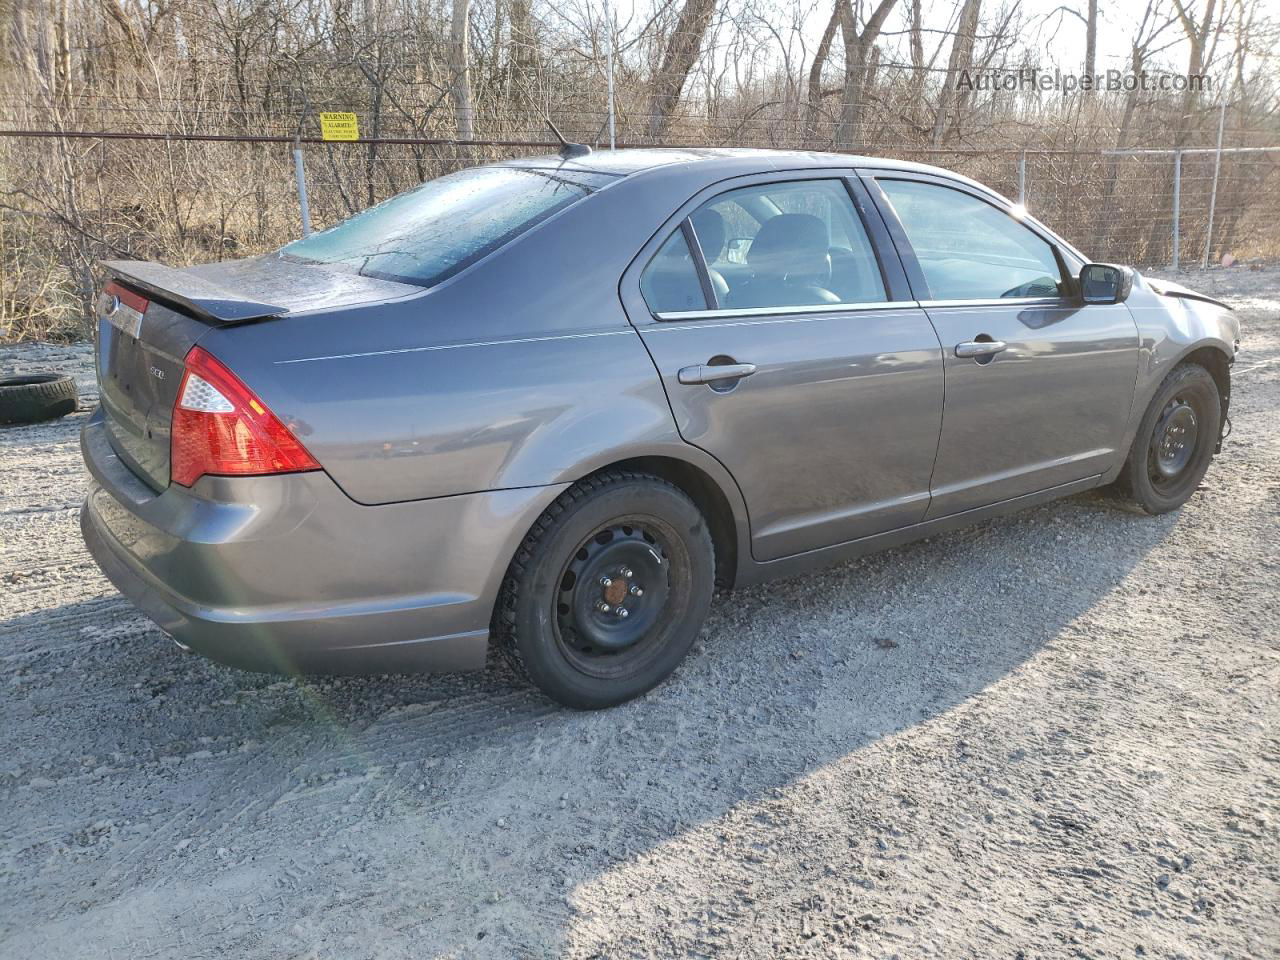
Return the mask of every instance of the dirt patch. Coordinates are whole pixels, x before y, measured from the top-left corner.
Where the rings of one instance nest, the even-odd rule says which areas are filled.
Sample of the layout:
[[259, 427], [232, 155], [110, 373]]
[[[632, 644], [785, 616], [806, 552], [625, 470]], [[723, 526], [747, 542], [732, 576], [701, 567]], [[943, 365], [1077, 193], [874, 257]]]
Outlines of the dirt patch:
[[[1218, 270], [1179, 279], [1238, 305], [1245, 327], [1232, 408], [1235, 432], [1198, 495], [1177, 515], [1144, 519], [1085, 495], [802, 578], [719, 596], [704, 635], [675, 679], [634, 704], [596, 715], [565, 712], [502, 673], [303, 682], [243, 673], [182, 654], [107, 584], [80, 545], [76, 516], [83, 485], [76, 435], [85, 413], [51, 424], [0, 430], [0, 652], [5, 667], [0, 770], [0, 954], [16, 957], [396, 957], [1275, 956], [1280, 942], [1276, 711], [1280, 674], [1280, 271]], [[90, 348], [0, 347], [0, 369], [65, 369], [93, 393]]]

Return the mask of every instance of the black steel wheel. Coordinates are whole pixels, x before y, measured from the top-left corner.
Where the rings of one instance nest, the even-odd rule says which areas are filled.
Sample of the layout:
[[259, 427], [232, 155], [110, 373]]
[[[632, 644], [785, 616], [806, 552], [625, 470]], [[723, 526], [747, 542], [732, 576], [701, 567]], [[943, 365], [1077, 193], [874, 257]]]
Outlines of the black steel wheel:
[[1125, 466], [1116, 484], [1116, 491], [1147, 513], [1159, 514], [1178, 508], [1190, 498], [1202, 481], [1213, 455], [1221, 425], [1221, 398], [1212, 375], [1202, 367], [1188, 363], [1177, 367], [1157, 390], [1140, 424]]
[[1174, 395], [1159, 416], [1149, 443], [1149, 472], [1152, 484], [1159, 490], [1166, 491], [1180, 483], [1195, 454], [1199, 432], [1194, 403], [1186, 396]]
[[704, 518], [686, 494], [660, 477], [610, 470], [577, 483], [557, 499], [526, 538], [511, 565], [494, 615], [494, 638], [512, 653], [516, 665], [548, 695], [569, 706], [591, 709], [614, 705], [644, 693], [671, 673], [693, 644], [708, 610], [714, 581], [714, 550]]
[[652, 653], [664, 619], [669, 613], [669, 564], [661, 533], [640, 517], [622, 517], [591, 533], [571, 556], [560, 579], [555, 625], [558, 639], [565, 656], [583, 672], [593, 676], [608, 677], [621, 675]]

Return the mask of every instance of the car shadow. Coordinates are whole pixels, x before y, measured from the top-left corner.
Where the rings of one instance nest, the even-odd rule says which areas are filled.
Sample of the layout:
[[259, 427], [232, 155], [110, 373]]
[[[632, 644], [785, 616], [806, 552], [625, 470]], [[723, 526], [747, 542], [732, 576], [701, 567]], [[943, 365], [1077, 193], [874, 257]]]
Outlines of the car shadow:
[[[245, 673], [182, 654], [125, 603], [106, 598], [89, 611], [61, 608], [0, 623], [0, 639], [50, 629], [51, 617], [80, 626], [62, 654], [25, 653], [17, 668], [24, 679], [4, 709], [7, 729], [44, 731], [44, 738], [18, 737], [10, 764], [12, 832], [3, 839], [12, 859], [33, 869], [8, 892], [54, 916], [64, 899], [82, 904], [73, 923], [110, 939], [115, 917], [128, 914], [131, 933], [165, 944], [182, 924], [248, 905], [262, 923], [223, 933], [222, 950], [257, 956], [268, 942], [304, 953], [309, 942], [353, 928], [380, 935], [379, 950], [474, 956], [553, 955], [563, 949], [579, 906], [575, 892], [661, 847], [916, 724], [929, 722], [1011, 676], [1114, 590], [1177, 523], [1176, 515], [1149, 519], [1118, 510], [1097, 494], [1077, 497], [793, 579], [718, 595], [703, 635], [675, 677], [638, 701], [596, 714], [565, 711], [524, 685], [500, 662], [471, 675], [289, 679]], [[96, 866], [92, 889], [50, 851], [67, 842], [68, 824], [105, 821], [136, 825], [88, 857]], [[64, 922], [48, 935], [69, 936]]]

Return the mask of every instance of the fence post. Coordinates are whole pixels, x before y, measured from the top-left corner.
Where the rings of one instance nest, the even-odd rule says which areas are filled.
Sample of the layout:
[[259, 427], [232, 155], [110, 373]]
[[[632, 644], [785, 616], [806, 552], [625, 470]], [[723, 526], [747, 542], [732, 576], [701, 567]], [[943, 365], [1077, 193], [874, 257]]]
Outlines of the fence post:
[[614, 73], [614, 37], [612, 5], [609, 0], [605, 0], [605, 12], [608, 35], [607, 40], [607, 69], [608, 101], [607, 106], [610, 149], [616, 149]]
[[1018, 203], [1025, 208], [1026, 204], [1026, 161], [1027, 151], [1023, 150], [1020, 154], [1018, 168]]
[[1182, 149], [1174, 151], [1174, 176], [1172, 206], [1172, 238], [1171, 269], [1176, 272], [1179, 268], [1180, 250], [1180, 201], [1181, 185]]
[[1211, 249], [1211, 242], [1216, 203], [1216, 194], [1218, 189], [1221, 164], [1225, 115], [1227, 103], [1224, 99], [1221, 107], [1215, 157], [1214, 173], [1213, 177], [1206, 235], [1202, 261], [1202, 268], [1207, 268]]
[[299, 203], [303, 237], [311, 236], [312, 226], [309, 208], [303, 156], [300, 141], [296, 141], [292, 152]]

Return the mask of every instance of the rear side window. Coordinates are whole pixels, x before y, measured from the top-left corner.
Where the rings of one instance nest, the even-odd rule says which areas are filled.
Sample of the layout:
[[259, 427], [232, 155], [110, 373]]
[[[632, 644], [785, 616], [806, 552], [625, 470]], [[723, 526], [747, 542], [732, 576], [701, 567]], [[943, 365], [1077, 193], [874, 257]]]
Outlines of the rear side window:
[[641, 292], [651, 311], [658, 313], [704, 310], [707, 306], [696, 267], [682, 230], [678, 228], [663, 245], [645, 269], [641, 279]]
[[966, 193], [948, 187], [915, 181], [885, 179], [878, 181], [900, 221], [918, 261], [933, 299], [950, 300], [1060, 296], [1061, 271], [1051, 245], [1018, 221], [992, 205]]
[[753, 185], [719, 195], [691, 216], [721, 308], [768, 308], [880, 302], [887, 298], [878, 263], [865, 230], [842, 181], [814, 179]]
[[299, 261], [341, 266], [357, 274], [429, 286], [437, 284], [519, 236], [542, 221], [617, 178], [610, 175], [579, 171], [509, 167], [475, 167], [441, 177], [368, 209], [331, 228], [282, 247], [279, 255]]

